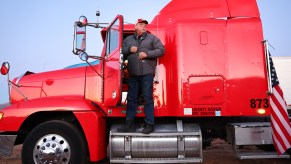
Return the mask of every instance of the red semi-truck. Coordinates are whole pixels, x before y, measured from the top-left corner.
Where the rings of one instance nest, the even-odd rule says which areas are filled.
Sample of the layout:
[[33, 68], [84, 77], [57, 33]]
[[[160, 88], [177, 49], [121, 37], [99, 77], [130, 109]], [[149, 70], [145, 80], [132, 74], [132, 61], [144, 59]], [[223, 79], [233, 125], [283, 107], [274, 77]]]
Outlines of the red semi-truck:
[[[10, 102], [1, 105], [0, 116], [0, 155], [11, 155], [14, 145], [23, 144], [22, 153], [22, 163], [74, 163], [79, 164], [87, 161], [96, 162], [107, 159], [112, 163], [194, 163], [203, 161], [203, 148], [209, 146], [213, 138], [222, 138], [232, 144], [238, 157], [242, 159], [253, 158], [269, 158], [277, 156], [269, 152], [264, 154], [240, 152], [240, 148], [245, 145], [255, 145], [264, 150], [272, 148], [273, 143], [271, 134], [270, 119], [271, 110], [269, 101], [272, 90], [271, 86], [268, 48], [263, 36], [262, 25], [257, 5], [256, 0], [225, 0], [221, 1], [207, 0], [171, 0], [154, 18], [147, 27], [148, 32], [153, 34], [160, 38], [165, 47], [165, 55], [158, 60], [153, 87], [155, 123], [155, 131], [148, 135], [140, 133], [141, 128], [137, 126], [136, 132], [126, 133], [119, 133], [116, 129], [124, 123], [126, 110], [127, 81], [128, 75], [121, 50], [123, 39], [134, 33], [134, 24], [124, 24], [122, 15], [117, 15], [111, 23], [90, 23], [85, 16], [81, 16], [79, 21], [75, 22], [73, 53], [79, 56], [84, 63], [57, 70], [39, 73], [27, 72], [20, 76], [8, 81]], [[101, 55], [88, 54], [86, 50], [86, 28], [101, 28], [101, 37], [104, 44]], [[136, 110], [137, 116], [136, 121], [138, 125], [142, 124], [144, 115], [142, 100]], [[9, 63], [4, 62], [0, 72], [5, 75], [9, 72]], [[286, 153], [279, 157], [290, 157]]]

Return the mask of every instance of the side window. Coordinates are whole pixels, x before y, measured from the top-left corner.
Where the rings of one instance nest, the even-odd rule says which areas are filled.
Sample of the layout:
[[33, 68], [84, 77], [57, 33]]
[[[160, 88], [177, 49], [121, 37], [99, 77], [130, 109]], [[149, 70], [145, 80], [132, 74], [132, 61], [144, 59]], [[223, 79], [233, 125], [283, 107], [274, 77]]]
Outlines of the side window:
[[112, 25], [108, 31], [107, 34], [107, 38], [106, 53], [107, 55], [112, 53], [117, 47], [118, 49], [119, 39], [119, 19], [116, 19], [116, 20]]

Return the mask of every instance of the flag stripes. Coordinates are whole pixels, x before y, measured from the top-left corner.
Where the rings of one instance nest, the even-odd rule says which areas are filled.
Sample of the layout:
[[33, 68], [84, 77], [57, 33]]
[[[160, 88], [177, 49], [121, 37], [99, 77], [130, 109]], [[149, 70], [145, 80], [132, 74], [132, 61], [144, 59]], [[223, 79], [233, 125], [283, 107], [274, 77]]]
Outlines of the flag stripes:
[[285, 153], [287, 149], [291, 148], [291, 127], [290, 122], [287, 111], [287, 106], [285, 101], [283, 97], [283, 92], [280, 87], [276, 72], [273, 64], [271, 56], [270, 55], [271, 76], [273, 93], [270, 95], [271, 115], [271, 121], [272, 133], [272, 137], [274, 144], [275, 147], [278, 153], [278, 155]]

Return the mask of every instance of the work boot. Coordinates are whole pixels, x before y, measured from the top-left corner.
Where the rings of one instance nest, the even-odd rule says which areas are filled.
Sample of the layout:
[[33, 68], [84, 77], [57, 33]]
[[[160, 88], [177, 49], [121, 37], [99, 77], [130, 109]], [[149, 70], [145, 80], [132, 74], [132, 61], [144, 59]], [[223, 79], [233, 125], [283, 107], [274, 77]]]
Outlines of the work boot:
[[117, 132], [125, 133], [128, 132], [135, 132], [135, 125], [134, 120], [127, 120], [125, 124], [122, 125], [122, 127], [117, 129]]
[[145, 134], [149, 134], [153, 132], [154, 132], [154, 124], [151, 124], [145, 123], [143, 130], [142, 128], [142, 133]]

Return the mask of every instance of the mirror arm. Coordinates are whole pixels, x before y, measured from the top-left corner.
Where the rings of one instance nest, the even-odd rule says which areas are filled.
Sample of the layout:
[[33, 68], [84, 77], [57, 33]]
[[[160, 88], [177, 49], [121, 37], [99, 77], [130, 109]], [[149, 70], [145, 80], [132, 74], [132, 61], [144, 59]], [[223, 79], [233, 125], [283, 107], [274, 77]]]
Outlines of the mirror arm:
[[9, 83], [10, 83], [19, 88], [20, 87], [22, 86], [20, 84], [16, 84], [10, 80], [9, 79]]
[[[74, 49], [72, 51], [73, 54], [78, 55], [78, 54], [74, 51]], [[74, 48], [74, 47], [73, 47]]]
[[92, 56], [88, 55], [89, 58], [95, 59], [103, 61], [105, 61], [105, 58], [100, 56]]
[[103, 24], [106, 25], [110, 25], [107, 23], [87, 23], [86, 27], [87, 26], [88, 26], [96, 28], [106, 28], [103, 26], [99, 26]]
[[[26, 95], [17, 88], [21, 87], [21, 85], [13, 83], [10, 79], [9, 82], [9, 83], [11, 86], [13, 88], [22, 96], [23, 96], [26, 101], [28, 100], [27, 96], [24, 96]], [[13, 85], [11, 85], [11, 84], [12, 84]]]
[[94, 71], [94, 72], [98, 74], [98, 77], [99, 75], [102, 80], [103, 80], [103, 78], [100, 73], [96, 71], [94, 67], [87, 61], [86, 62]]
[[11, 86], [10, 88], [11, 83], [10, 85], [9, 71], [7, 75], [8, 89], [9, 102], [12, 103], [11, 95], [10, 90]]

